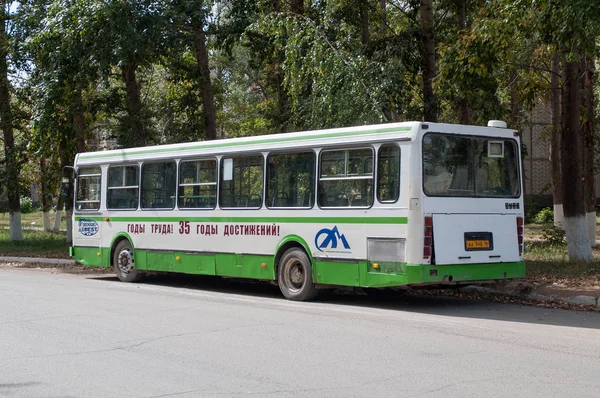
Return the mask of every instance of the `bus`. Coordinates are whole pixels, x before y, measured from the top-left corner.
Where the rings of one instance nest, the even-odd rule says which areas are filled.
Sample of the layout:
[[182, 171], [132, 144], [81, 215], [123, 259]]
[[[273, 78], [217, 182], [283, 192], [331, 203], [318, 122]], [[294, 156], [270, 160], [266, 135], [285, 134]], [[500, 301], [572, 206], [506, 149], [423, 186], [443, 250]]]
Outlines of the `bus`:
[[113, 267], [120, 281], [135, 282], [147, 273], [167, 272], [274, 281], [287, 299], [310, 300], [322, 289], [336, 287], [413, 289], [427, 287], [442, 287], [524, 277], [523, 244], [523, 198], [519, 133], [499, 121], [490, 121], [487, 127], [421, 122], [409, 122], [300, 132], [84, 153], [76, 155], [73, 224], [73, 242], [70, 252], [75, 261], [86, 266]]

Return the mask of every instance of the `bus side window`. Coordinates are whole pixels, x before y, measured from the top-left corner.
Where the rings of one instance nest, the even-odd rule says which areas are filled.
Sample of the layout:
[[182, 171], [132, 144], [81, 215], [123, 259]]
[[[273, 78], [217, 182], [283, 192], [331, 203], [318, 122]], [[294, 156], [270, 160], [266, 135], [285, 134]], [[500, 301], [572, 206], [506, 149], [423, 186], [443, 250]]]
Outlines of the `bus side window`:
[[315, 156], [314, 152], [297, 152], [293, 153], [288, 153], [270, 154], [268, 158], [267, 177], [267, 206], [271, 208], [291, 208], [300, 207], [309, 208], [313, 206], [312, 192], [314, 191], [315, 163]]
[[378, 149], [377, 176], [377, 197], [380, 203], [392, 203], [397, 201], [399, 197], [400, 179], [400, 147], [395, 144], [384, 144]]
[[139, 165], [127, 165], [125, 166], [111, 166], [108, 170], [107, 205], [107, 209], [114, 209], [127, 210], [137, 209], [138, 205], [139, 187]]
[[[256, 155], [247, 155], [228, 158], [224, 157], [221, 162], [220, 195], [220, 207], [225, 208], [260, 208], [262, 204], [263, 181], [264, 169], [264, 158], [262, 154]], [[225, 171], [226, 164], [231, 164], [231, 173]]]
[[101, 169], [98, 167], [93, 167], [91, 168], [82, 168], [78, 170], [77, 177], [77, 187], [76, 210], [100, 210]]
[[166, 162], [147, 162], [142, 165], [142, 209], [171, 209], [175, 208], [176, 164], [174, 161], [168, 161]]
[[319, 203], [320, 207], [368, 207], [372, 205], [373, 201], [373, 150], [368, 148], [345, 150], [330, 150], [322, 152], [320, 158], [320, 168], [318, 192]]
[[178, 200], [178, 205], [180, 209], [214, 209], [216, 205], [217, 179], [217, 163], [216, 159], [207, 159], [205, 160], [184, 161], [180, 162]]

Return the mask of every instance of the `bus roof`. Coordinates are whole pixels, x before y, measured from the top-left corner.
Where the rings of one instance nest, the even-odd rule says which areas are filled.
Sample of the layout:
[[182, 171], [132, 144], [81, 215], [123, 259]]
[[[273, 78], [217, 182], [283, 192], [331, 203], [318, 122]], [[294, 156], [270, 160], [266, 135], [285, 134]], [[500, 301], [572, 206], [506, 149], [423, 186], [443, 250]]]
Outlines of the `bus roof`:
[[416, 139], [422, 127], [430, 131], [444, 132], [460, 134], [479, 134], [483, 132], [495, 136], [513, 136], [513, 130], [508, 130], [490, 127], [457, 125], [425, 122], [405, 122], [308, 131], [225, 139], [213, 141], [200, 141], [184, 143], [102, 151], [82, 153], [78, 154], [75, 161], [76, 165], [132, 162], [145, 160], [149, 158], [158, 159], [229, 154], [239, 152], [254, 152], [290, 149], [290, 145], [296, 148], [306, 148], [335, 145], [342, 143], [350, 145], [362, 143], [397, 139], [407, 141]]

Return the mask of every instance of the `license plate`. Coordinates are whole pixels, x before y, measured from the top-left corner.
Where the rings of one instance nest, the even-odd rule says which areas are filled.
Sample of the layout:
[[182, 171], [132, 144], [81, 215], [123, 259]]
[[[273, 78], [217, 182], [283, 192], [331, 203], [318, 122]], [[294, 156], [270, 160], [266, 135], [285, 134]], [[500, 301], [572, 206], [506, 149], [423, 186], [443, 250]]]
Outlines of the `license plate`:
[[467, 240], [466, 243], [466, 248], [469, 249], [489, 249], [490, 247], [490, 241], [488, 240]]
[[490, 232], [464, 232], [465, 251], [490, 251], [494, 250], [493, 238], [493, 234]]

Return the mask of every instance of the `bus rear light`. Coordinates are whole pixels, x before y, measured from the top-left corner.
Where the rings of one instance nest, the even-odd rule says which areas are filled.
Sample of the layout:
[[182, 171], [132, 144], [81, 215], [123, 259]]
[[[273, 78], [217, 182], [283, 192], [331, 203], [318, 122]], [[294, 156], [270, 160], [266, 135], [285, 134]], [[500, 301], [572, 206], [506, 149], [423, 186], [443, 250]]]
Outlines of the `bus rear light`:
[[524, 222], [523, 217], [517, 217], [516, 220], [517, 232], [518, 242], [519, 252], [519, 256], [522, 256], [523, 252], [524, 234]]
[[423, 254], [423, 258], [427, 260], [431, 257], [431, 246], [424, 246]]
[[433, 234], [433, 220], [431, 216], [424, 217], [424, 225], [423, 258], [428, 261], [432, 256]]

